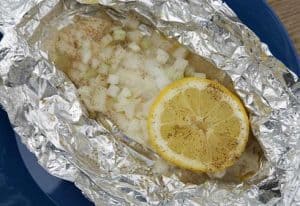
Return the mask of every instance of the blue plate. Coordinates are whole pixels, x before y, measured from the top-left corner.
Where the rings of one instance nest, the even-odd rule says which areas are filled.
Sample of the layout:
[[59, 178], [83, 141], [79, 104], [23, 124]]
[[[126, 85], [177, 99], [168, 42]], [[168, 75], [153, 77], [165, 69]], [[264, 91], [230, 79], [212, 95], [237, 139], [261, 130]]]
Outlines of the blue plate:
[[[26, 148], [20, 141], [18, 137], [16, 138], [8, 120], [7, 115], [4, 111], [0, 109], [0, 206], [30, 206], [41, 205], [46, 206], [61, 205], [84, 206], [92, 205], [73, 184], [59, 179], [48, 174], [38, 165], [36, 159]], [[262, 41], [268, 44], [273, 54], [292, 70], [299, 75], [300, 69], [299, 59], [293, 46], [284, 28], [274, 13], [263, 0], [253, 0], [249, 1], [239, 0], [224, 0], [238, 15], [240, 19], [254, 31], [260, 37]]]

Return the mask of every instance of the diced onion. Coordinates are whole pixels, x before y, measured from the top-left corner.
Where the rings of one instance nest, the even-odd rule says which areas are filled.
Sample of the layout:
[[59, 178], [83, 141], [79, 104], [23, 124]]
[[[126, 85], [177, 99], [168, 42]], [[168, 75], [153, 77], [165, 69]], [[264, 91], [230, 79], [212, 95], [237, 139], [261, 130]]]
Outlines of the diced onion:
[[129, 27], [131, 29], [137, 29], [137, 28], [139, 25], [139, 21], [137, 19], [133, 18], [127, 18], [124, 23], [125, 23], [125, 25]]
[[126, 87], [124, 87], [120, 93], [119, 96], [125, 98], [132, 96], [131, 95], [131, 91]]
[[183, 73], [185, 68], [188, 64], [188, 61], [184, 59], [180, 58], [177, 58], [172, 66], [172, 68], [179, 71], [183, 71]]
[[188, 54], [188, 50], [187, 49], [183, 47], [180, 47], [178, 48], [174, 51], [172, 55], [177, 58], [183, 58], [181, 59], [186, 58], [187, 54]]
[[92, 98], [93, 105], [94, 111], [103, 112], [107, 111], [106, 110], [106, 106], [107, 94], [106, 94], [107, 92], [105, 88], [100, 87], [98, 90], [96, 90]]
[[118, 84], [119, 82], [119, 76], [118, 75], [110, 74], [108, 77], [107, 82], [110, 84]]
[[113, 39], [117, 41], [120, 40], [122, 41], [125, 40], [126, 36], [126, 32], [124, 30], [120, 29], [116, 29], [114, 30], [113, 31]]
[[98, 68], [99, 73], [104, 75], [108, 74], [109, 66], [106, 64], [105, 63], [101, 63], [99, 67]]
[[[101, 39], [96, 41], [95, 38], [90, 38], [85, 31], [76, 31], [71, 35], [68, 33], [62, 35], [55, 48], [58, 54], [68, 55], [73, 59], [77, 59], [72, 64], [68, 74], [78, 87], [78, 93], [89, 111], [98, 112], [107, 112], [118, 126], [129, 136], [142, 144], [146, 144], [147, 140], [147, 118], [149, 110], [153, 100], [160, 90], [173, 81], [183, 78], [185, 76], [192, 76], [205, 78], [205, 74], [196, 72], [186, 59], [188, 54], [188, 50], [170, 41], [157, 32], [150, 32], [144, 35], [138, 28], [140, 23], [135, 19], [124, 19], [125, 30], [120, 26], [114, 26], [102, 33]], [[75, 48], [74, 40], [70, 40], [73, 35], [79, 48]], [[165, 168], [161, 168], [157, 164], [158, 170], [165, 170]], [[213, 174], [220, 177], [223, 174]], [[99, 24], [94, 27], [98, 28]]]
[[100, 41], [100, 46], [105, 47], [110, 44], [113, 40], [113, 37], [109, 34], [108, 34], [103, 37], [102, 38]]
[[82, 61], [85, 64], [87, 64], [89, 61], [92, 55], [92, 53], [90, 47], [90, 41], [86, 40], [85, 40], [82, 45], [81, 55]]
[[133, 70], [137, 70], [141, 68], [143, 64], [143, 63], [142, 59], [143, 60], [140, 55], [133, 52], [127, 52], [124, 59], [122, 64], [126, 69]]
[[92, 68], [96, 69], [99, 65], [100, 63], [101, 62], [97, 59], [99, 58], [92, 58], [91, 63]]
[[115, 85], [110, 85], [107, 91], [107, 94], [112, 97], [116, 97], [118, 94], [120, 90], [120, 88]]
[[134, 42], [130, 43], [128, 46], [131, 50], [135, 52], [139, 52], [141, 50], [139, 46]]
[[129, 119], [133, 118], [135, 115], [135, 111], [137, 104], [137, 102], [133, 100], [129, 101], [126, 101], [125, 108], [124, 106], [124, 111], [126, 115]]
[[138, 30], [134, 30], [136, 31], [131, 31], [127, 32], [127, 37], [130, 42], [132, 42], [139, 43], [141, 40], [143, 36], [141, 32]]
[[169, 54], [165, 51], [161, 49], [157, 49], [156, 58], [156, 59], [159, 63], [164, 64], [168, 61], [169, 57]]
[[141, 43], [141, 47], [146, 50], [147, 49], [151, 47], [151, 43], [152, 43], [149, 37], [147, 36], [146, 36], [142, 39]]
[[101, 61], [105, 61], [105, 62], [109, 60], [112, 56], [114, 51], [113, 48], [114, 47], [108, 47], [101, 49], [99, 52], [99, 57], [103, 60]]

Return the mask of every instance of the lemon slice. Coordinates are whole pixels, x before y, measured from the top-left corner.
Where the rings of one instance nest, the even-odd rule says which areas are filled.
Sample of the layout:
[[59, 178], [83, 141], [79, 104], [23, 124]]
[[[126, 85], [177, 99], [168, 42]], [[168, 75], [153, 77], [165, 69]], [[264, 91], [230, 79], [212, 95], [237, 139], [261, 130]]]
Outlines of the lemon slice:
[[149, 140], [151, 145], [163, 158], [179, 167], [195, 171], [208, 172], [208, 173], [221, 171], [234, 164], [244, 150], [248, 139], [249, 131], [249, 121], [244, 107], [238, 98], [223, 86], [216, 82], [201, 78], [185, 78], [174, 82], [163, 89], [152, 105], [148, 119], [148, 126]]

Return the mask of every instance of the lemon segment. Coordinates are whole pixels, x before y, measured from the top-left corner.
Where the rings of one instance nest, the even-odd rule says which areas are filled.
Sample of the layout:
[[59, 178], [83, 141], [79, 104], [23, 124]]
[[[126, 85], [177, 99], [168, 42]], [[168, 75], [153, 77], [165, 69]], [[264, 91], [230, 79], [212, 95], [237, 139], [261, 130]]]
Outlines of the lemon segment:
[[149, 140], [151, 145], [155, 151], [168, 161], [180, 167], [194, 171], [209, 172], [216, 172], [221, 171], [234, 164], [244, 150], [248, 139], [249, 131], [249, 121], [244, 107], [238, 98], [223, 86], [216, 82], [207, 79], [190, 77], [182, 79], [174, 82], [163, 89], [154, 102], [151, 107], [148, 119], [148, 126]]

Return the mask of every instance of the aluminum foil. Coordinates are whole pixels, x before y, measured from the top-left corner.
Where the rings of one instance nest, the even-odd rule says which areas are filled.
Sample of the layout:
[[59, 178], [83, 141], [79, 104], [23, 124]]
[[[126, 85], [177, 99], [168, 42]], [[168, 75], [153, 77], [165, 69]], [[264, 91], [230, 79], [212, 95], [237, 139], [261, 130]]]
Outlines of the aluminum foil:
[[[5, 34], [0, 44], [0, 103], [9, 114], [9, 118], [16, 132], [27, 146], [36, 156], [39, 162], [50, 174], [75, 183], [89, 199], [97, 205], [273, 205], [300, 205], [300, 85], [297, 77], [279, 61], [273, 57], [267, 46], [261, 42], [253, 32], [242, 24], [230, 8], [219, 0], [170, 0], [166, 1], [158, 0], [98, 0], [106, 7], [83, 5], [71, 0], [0, 0], [0, 31]], [[116, 127], [104, 116], [101, 124], [89, 118], [85, 109], [80, 102], [74, 86], [63, 73], [56, 69], [41, 49], [41, 41], [46, 23], [59, 16], [71, 17], [77, 14], [91, 15], [96, 12], [106, 11], [118, 18], [128, 15], [128, 11], [134, 11], [166, 35], [174, 38], [224, 71], [232, 78], [235, 88], [249, 111], [253, 133], [263, 149], [267, 162], [255, 176], [243, 184], [230, 184], [215, 180], [208, 180], [202, 184], [188, 184], [180, 181], [179, 171], [170, 176], [156, 174], [152, 168], [158, 156], [121, 134]]]

